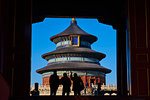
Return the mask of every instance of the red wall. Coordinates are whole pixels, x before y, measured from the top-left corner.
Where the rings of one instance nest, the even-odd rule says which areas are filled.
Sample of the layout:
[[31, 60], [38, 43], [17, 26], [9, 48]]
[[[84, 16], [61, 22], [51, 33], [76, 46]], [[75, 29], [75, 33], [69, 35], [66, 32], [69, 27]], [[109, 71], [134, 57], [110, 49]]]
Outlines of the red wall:
[[[90, 87], [91, 78], [92, 79], [94, 79], [94, 84], [101, 82], [105, 84], [106, 82], [105, 81], [105, 77], [91, 76], [87, 76], [87, 81]], [[43, 85], [49, 85], [49, 77], [43, 77]], [[84, 84], [85, 87], [86, 80], [86, 76], [80, 76]], [[59, 78], [60, 80], [62, 76], [59, 76]], [[70, 77], [69, 75], [68, 77]]]

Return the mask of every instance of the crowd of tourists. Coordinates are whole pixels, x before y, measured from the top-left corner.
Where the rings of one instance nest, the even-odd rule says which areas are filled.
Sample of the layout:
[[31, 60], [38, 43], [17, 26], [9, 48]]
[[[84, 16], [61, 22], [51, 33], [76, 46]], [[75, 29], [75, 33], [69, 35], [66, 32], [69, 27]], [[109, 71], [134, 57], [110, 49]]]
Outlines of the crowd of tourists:
[[72, 91], [74, 91], [74, 95], [76, 96], [80, 96], [81, 94], [80, 92], [84, 89], [84, 85], [82, 79], [75, 73], [74, 72], [74, 77], [73, 77], [71, 72], [70, 79], [65, 72], [64, 74], [63, 72], [63, 76], [60, 80], [59, 77], [57, 74], [57, 71], [54, 71], [54, 72], [50, 77], [49, 81], [50, 85], [50, 95], [52, 96], [56, 96], [56, 93], [60, 84], [63, 85], [62, 92], [63, 90], [62, 95], [63, 96], [67, 95], [68, 97], [71, 90], [71, 79], [73, 82], [73, 86]]

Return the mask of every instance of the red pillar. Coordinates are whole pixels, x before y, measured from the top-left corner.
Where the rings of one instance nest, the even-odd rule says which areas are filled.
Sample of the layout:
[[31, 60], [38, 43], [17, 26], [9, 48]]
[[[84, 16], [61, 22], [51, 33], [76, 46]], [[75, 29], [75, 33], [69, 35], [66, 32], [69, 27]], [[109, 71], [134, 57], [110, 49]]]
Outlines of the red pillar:
[[90, 85], [91, 81], [90, 78], [91, 80], [91, 76], [88, 77], [89, 81], [88, 79], [89, 85], [89, 87], [91, 87], [91, 83]]
[[98, 77], [98, 83], [100, 83], [100, 77]]
[[98, 83], [97, 82], [97, 77], [95, 75], [94, 80], [94, 84]]

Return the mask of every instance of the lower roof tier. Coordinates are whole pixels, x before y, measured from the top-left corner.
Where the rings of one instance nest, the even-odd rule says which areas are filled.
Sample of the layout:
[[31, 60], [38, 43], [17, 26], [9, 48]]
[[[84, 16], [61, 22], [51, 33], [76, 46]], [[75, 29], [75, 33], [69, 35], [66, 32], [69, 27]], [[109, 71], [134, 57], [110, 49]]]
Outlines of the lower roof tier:
[[105, 68], [102, 66], [98, 64], [92, 63], [83, 63], [77, 62], [79, 63], [75, 62], [69, 62], [67, 63], [60, 63], [48, 65], [40, 69], [36, 70], [37, 73], [43, 74], [43, 73], [55, 70], [59, 71], [66, 70], [82, 71], [98, 71], [106, 73], [110, 73], [112, 71], [109, 69]]

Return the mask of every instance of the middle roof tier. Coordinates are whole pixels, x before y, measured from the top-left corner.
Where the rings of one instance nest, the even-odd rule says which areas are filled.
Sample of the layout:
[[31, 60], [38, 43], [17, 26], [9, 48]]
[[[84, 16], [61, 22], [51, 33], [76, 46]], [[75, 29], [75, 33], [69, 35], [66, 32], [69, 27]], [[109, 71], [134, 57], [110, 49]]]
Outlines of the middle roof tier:
[[81, 47], [67, 47], [63, 48], [57, 49], [51, 52], [47, 53], [43, 55], [42, 54], [42, 58], [46, 59], [47, 60], [51, 59], [49, 58], [65, 57], [72, 57], [70, 56], [75, 57], [82, 57], [95, 58], [99, 60], [99, 61], [106, 57], [106, 55], [102, 53], [97, 52], [89, 48]]

